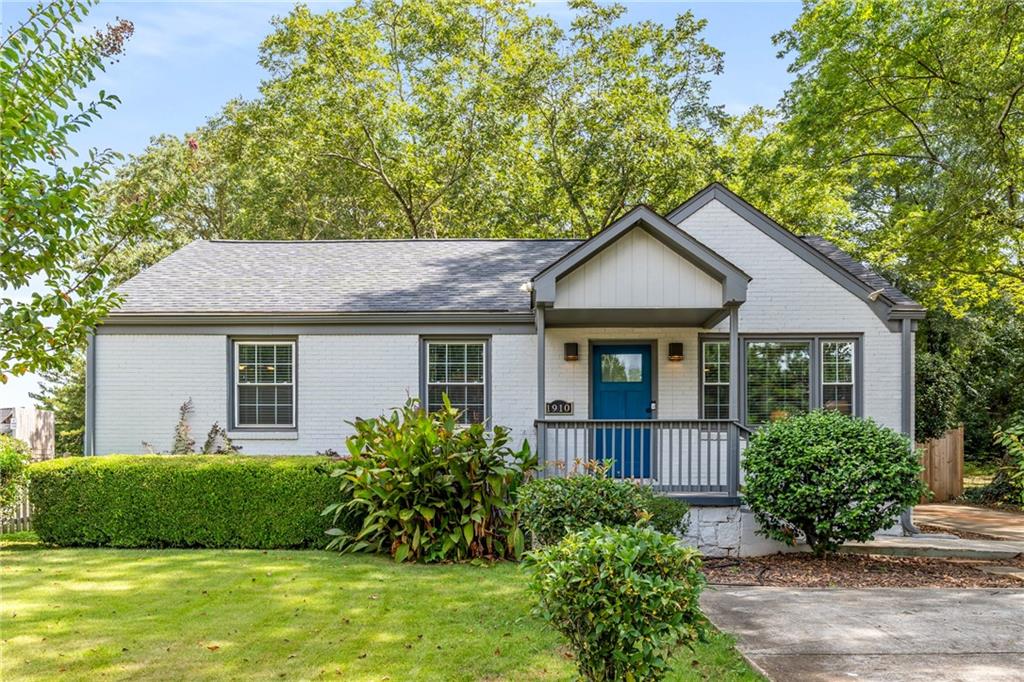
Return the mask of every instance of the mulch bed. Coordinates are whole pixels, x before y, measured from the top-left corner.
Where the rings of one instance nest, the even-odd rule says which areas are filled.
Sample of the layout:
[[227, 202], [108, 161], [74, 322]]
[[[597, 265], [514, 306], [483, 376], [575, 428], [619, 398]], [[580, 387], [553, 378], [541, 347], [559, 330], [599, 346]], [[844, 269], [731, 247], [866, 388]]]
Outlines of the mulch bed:
[[951, 588], [1006, 587], [1024, 588], [1024, 581], [1006, 575], [990, 575], [977, 568], [979, 564], [1012, 566], [1024, 569], [1024, 555], [1011, 560], [981, 562], [932, 558], [842, 554], [819, 559], [807, 553], [790, 553], [740, 559], [726, 558], [707, 558], [704, 563], [704, 572], [710, 585], [867, 588], [876, 587], [944, 587]]

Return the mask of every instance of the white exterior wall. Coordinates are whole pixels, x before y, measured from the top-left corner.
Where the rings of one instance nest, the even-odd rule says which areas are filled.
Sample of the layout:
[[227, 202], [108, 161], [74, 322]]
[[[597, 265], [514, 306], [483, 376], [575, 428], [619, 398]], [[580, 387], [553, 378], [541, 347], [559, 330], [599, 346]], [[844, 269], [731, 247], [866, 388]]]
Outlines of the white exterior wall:
[[[565, 419], [590, 419], [589, 395], [591, 364], [589, 342], [611, 342], [656, 341], [653, 362], [656, 366], [656, 399], [658, 403], [658, 417], [662, 419], [689, 419], [698, 417], [698, 357], [697, 342], [699, 330], [694, 328], [551, 328], [546, 331], [545, 340], [546, 367], [545, 401], [562, 400], [574, 402], [574, 414]], [[684, 361], [671, 363], [667, 358], [668, 342], [684, 342]], [[565, 362], [563, 343], [576, 341], [579, 345], [579, 361]]]
[[[213, 421], [228, 427], [228, 335], [207, 334], [168, 334], [126, 335], [101, 333], [95, 337], [96, 454], [144, 452], [143, 440], [159, 452], [170, 450], [180, 405], [189, 397], [193, 398], [192, 436], [200, 447]], [[419, 394], [420, 337], [414, 334], [348, 335], [311, 334], [297, 336], [297, 431], [231, 431], [231, 436], [245, 454], [310, 454], [330, 448], [344, 453], [344, 438], [352, 432], [348, 420], [381, 414]], [[494, 423], [510, 427], [514, 447], [532, 435], [536, 408], [536, 336], [504, 334], [492, 336], [491, 407]]]
[[653, 237], [641, 228], [634, 228], [557, 283], [555, 308], [716, 308], [722, 304], [722, 288], [720, 283]]
[[[714, 199], [680, 224], [682, 229], [751, 275], [747, 300], [739, 309], [740, 334], [803, 333], [863, 334], [863, 415], [897, 430], [901, 429], [901, 355], [900, 334], [891, 332], [867, 304], [722, 204]], [[728, 331], [726, 322], [718, 326], [715, 331]]]

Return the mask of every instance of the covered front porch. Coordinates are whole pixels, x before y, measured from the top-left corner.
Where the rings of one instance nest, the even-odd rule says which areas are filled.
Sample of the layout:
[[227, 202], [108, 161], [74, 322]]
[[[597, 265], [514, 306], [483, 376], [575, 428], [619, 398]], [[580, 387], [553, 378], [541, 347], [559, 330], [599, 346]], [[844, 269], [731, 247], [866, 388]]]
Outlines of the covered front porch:
[[537, 336], [537, 392], [536, 444], [544, 475], [568, 475], [596, 462], [609, 462], [612, 476], [640, 480], [662, 493], [681, 496], [696, 504], [735, 505], [738, 501], [740, 455], [750, 431], [739, 422], [739, 308], [745, 300], [749, 276], [649, 209], [640, 207], [536, 276], [533, 283]]

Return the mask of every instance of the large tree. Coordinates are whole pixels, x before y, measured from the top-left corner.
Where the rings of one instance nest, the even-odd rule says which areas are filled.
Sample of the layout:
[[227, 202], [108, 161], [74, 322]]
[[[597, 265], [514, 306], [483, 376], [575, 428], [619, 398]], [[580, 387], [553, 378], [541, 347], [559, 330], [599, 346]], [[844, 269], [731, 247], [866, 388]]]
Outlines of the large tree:
[[1018, 0], [874, 0], [863, 2], [824, 0], [805, 3], [803, 12], [791, 29], [775, 36], [783, 55], [790, 56], [796, 77], [785, 99], [785, 129], [810, 167], [826, 170], [844, 167], [850, 170], [863, 256], [926, 285], [920, 293], [927, 303], [959, 314], [1005, 295], [1024, 308], [1024, 7]]
[[78, 102], [78, 93], [123, 52], [124, 41], [132, 35], [133, 25], [124, 19], [94, 34], [75, 33], [93, 3], [89, 0], [54, 0], [34, 6], [0, 41], [0, 181], [0, 291], [0, 381], [6, 382], [8, 374], [51, 370], [63, 366], [84, 342], [89, 331], [116, 303], [116, 297], [104, 290], [108, 256], [141, 227], [148, 202], [141, 197], [101, 220], [94, 189], [118, 157], [111, 151], [92, 151], [78, 158], [71, 146], [72, 136], [119, 102], [115, 96], [100, 91], [95, 101]]

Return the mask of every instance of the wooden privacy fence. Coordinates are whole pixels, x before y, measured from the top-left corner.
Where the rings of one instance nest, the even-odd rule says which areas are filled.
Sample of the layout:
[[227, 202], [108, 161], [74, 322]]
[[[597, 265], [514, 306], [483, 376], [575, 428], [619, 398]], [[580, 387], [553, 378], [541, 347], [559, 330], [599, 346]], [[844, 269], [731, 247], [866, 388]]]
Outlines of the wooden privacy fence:
[[27, 530], [31, 530], [31, 521], [32, 509], [28, 497], [27, 490], [23, 490], [15, 504], [9, 509], [0, 512], [0, 533], [4, 533]]
[[964, 450], [964, 430], [962, 426], [947, 432], [942, 436], [918, 445], [923, 467], [923, 479], [933, 494], [932, 499], [922, 499], [922, 502], [945, 502], [960, 496], [963, 492]]

